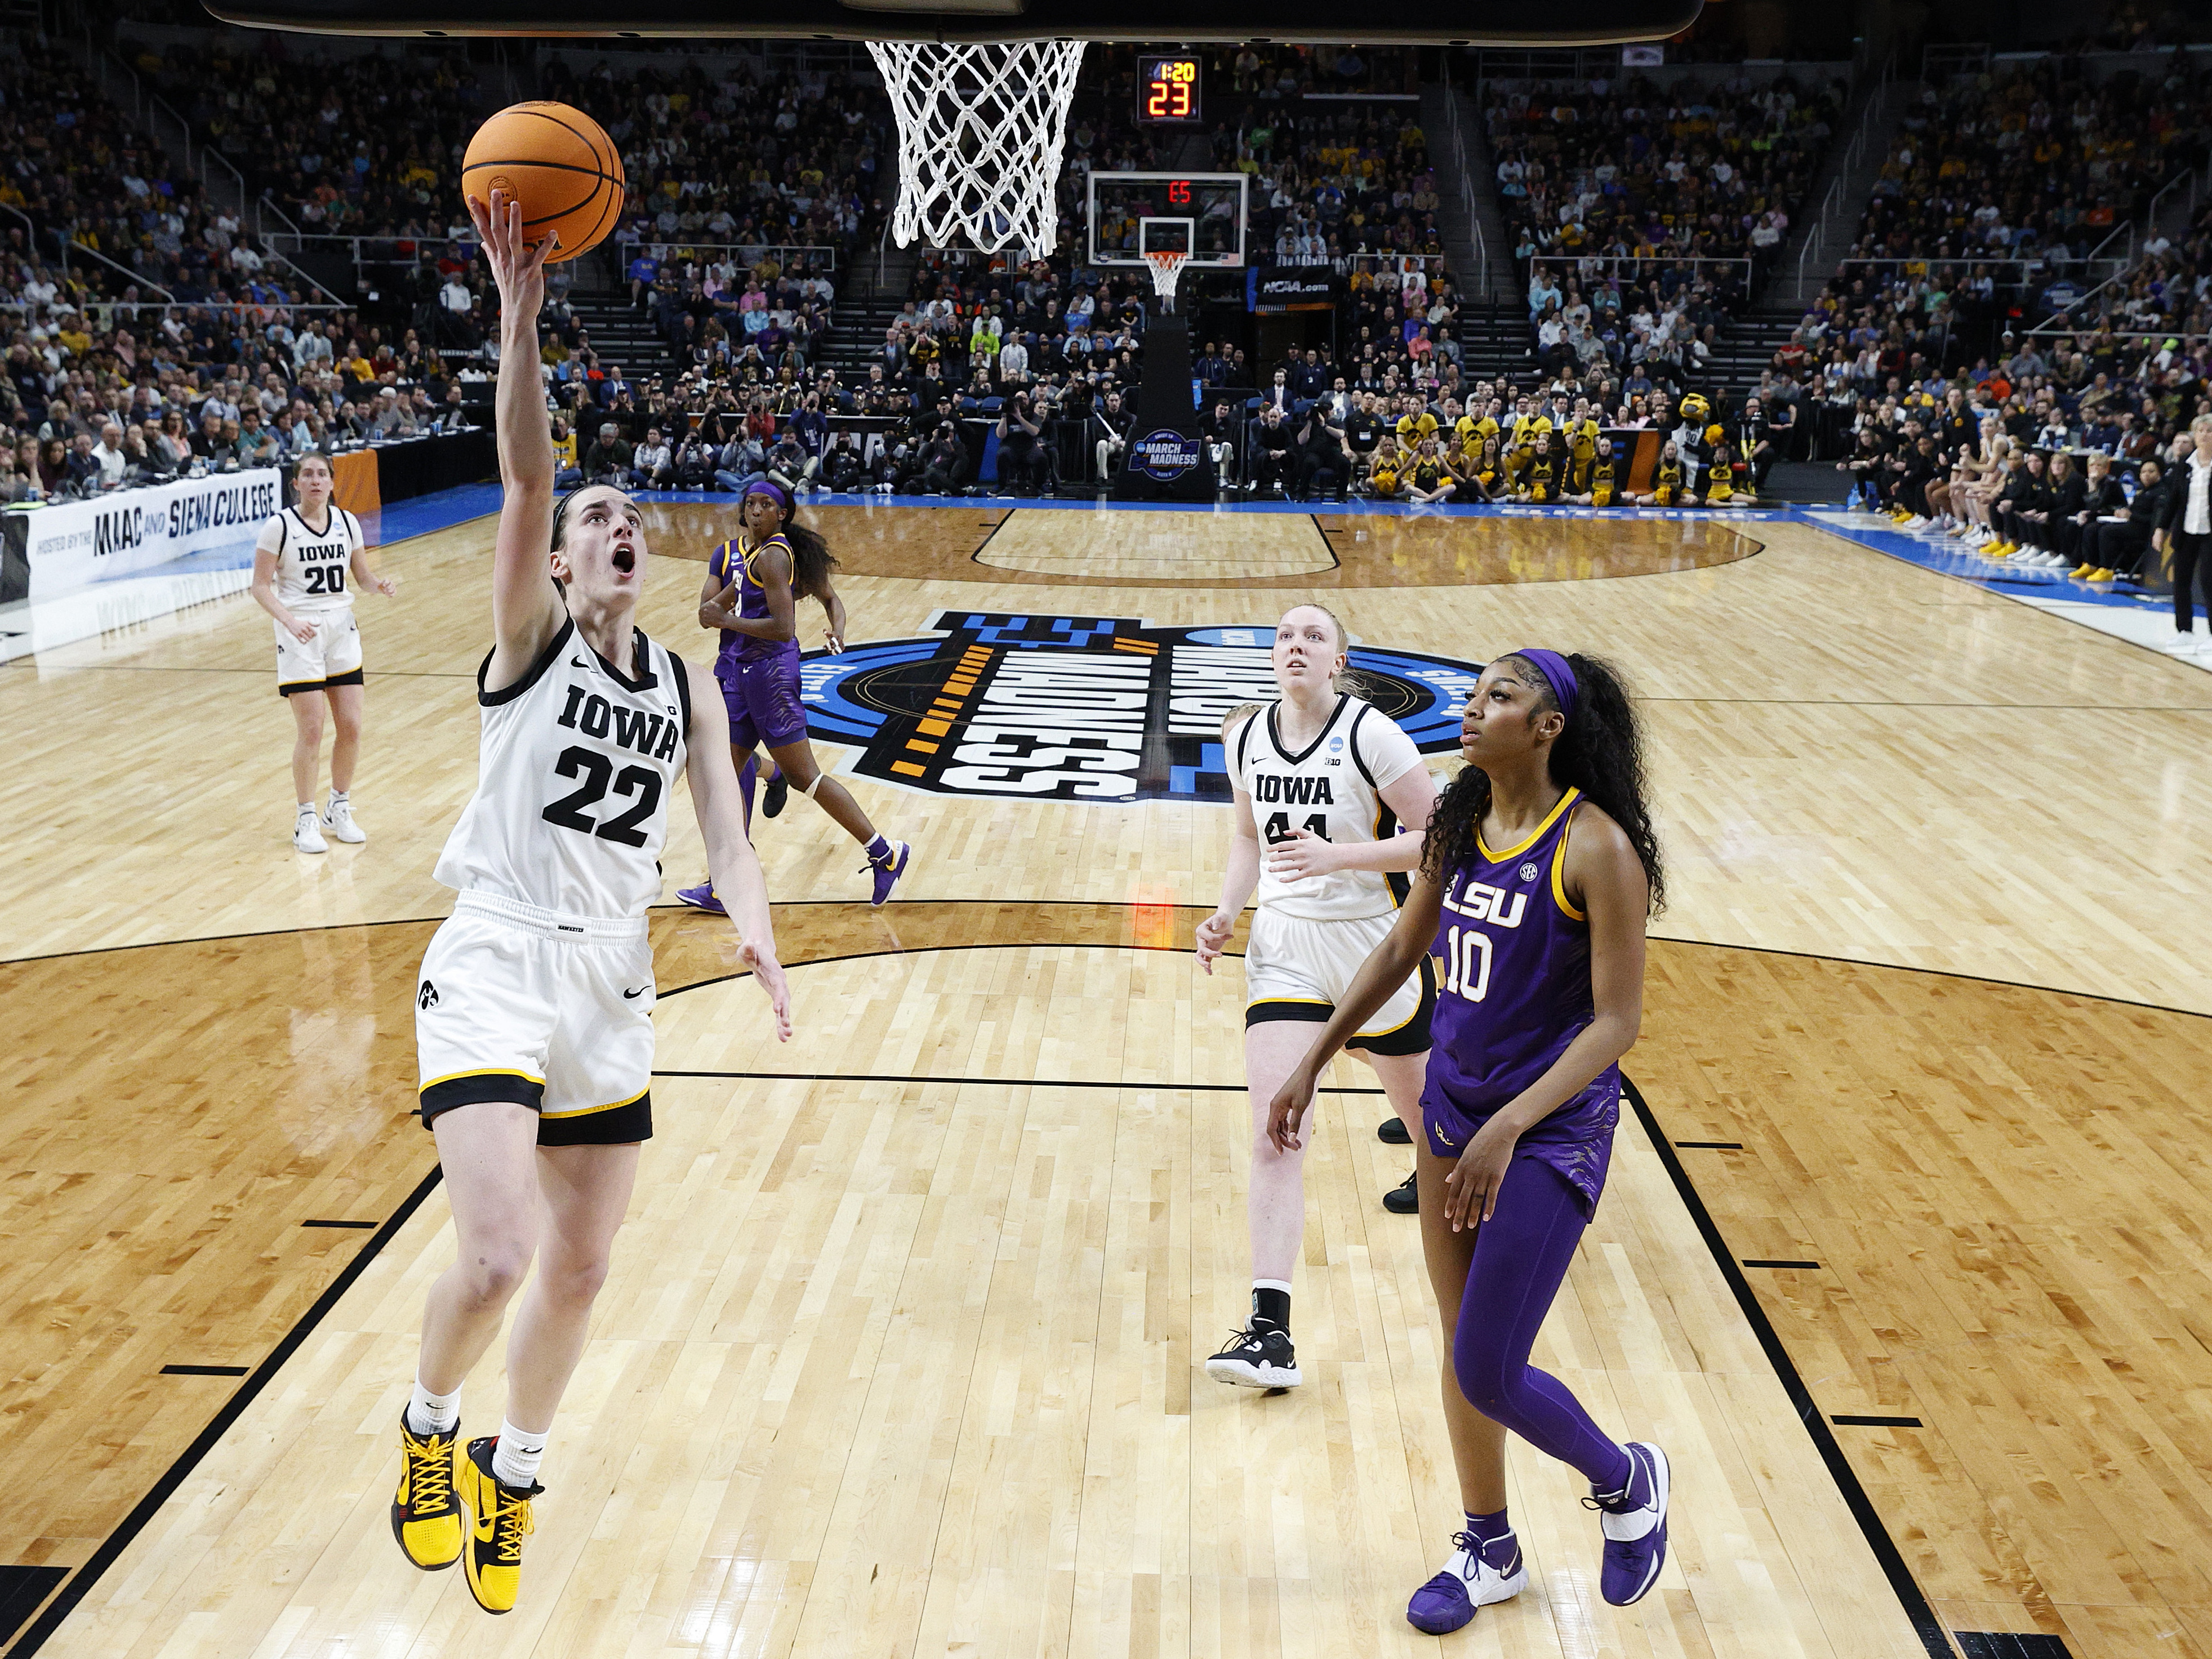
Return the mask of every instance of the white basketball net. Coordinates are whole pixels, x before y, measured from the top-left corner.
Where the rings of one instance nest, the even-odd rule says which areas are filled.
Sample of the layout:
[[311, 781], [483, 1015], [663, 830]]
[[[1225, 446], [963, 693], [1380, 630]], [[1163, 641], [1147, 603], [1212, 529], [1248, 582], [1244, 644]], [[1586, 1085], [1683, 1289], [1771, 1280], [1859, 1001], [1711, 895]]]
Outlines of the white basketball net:
[[868, 43], [890, 93], [898, 127], [901, 189], [891, 228], [899, 245], [955, 246], [960, 236], [987, 254], [1018, 243], [1036, 257], [1051, 252], [1057, 240], [1056, 185], [1060, 170], [1067, 114], [1085, 48], [1082, 41], [1028, 40], [973, 45], [921, 42]]
[[1144, 256], [1152, 267], [1154, 293], [1162, 300], [1166, 309], [1172, 313], [1179, 275], [1188, 258], [1187, 252], [1152, 251]]

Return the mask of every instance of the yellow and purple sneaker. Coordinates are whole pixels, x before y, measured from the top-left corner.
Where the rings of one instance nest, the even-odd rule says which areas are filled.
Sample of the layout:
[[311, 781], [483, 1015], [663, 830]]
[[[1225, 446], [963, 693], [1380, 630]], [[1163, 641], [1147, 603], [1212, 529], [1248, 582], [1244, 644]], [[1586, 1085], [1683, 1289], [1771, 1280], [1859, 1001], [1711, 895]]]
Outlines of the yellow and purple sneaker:
[[872, 906], [879, 907], [888, 900], [895, 885], [904, 872], [910, 860], [911, 849], [908, 842], [887, 842], [883, 854], [871, 856], [867, 868], [872, 876]]

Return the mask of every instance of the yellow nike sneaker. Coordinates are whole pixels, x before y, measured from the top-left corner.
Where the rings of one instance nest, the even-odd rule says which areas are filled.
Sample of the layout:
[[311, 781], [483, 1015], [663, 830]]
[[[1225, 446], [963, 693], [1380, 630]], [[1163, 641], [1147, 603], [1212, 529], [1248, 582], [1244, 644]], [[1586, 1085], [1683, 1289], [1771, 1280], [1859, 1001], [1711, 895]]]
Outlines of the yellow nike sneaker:
[[393, 1534], [403, 1553], [413, 1565], [426, 1571], [449, 1569], [461, 1556], [465, 1527], [454, 1489], [454, 1458], [458, 1431], [418, 1436], [410, 1431], [403, 1408], [401, 1428], [402, 1471], [390, 1515]]
[[484, 1611], [496, 1614], [512, 1611], [518, 1592], [524, 1540], [534, 1531], [532, 1500], [544, 1490], [535, 1483], [526, 1488], [503, 1485], [492, 1473], [495, 1436], [471, 1441], [455, 1468], [460, 1496], [473, 1516], [465, 1558], [465, 1574], [471, 1595]]

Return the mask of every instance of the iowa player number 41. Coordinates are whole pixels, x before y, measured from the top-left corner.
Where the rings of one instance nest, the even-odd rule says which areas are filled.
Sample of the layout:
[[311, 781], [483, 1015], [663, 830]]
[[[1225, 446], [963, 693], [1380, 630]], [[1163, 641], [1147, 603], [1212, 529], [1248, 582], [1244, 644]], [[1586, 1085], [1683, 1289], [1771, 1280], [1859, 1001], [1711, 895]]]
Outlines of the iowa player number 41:
[[[1277, 811], [1269, 817], [1265, 826], [1265, 838], [1272, 845], [1289, 839], [1291, 833], [1289, 814]], [[1325, 841], [1328, 839], [1327, 833], [1328, 821], [1325, 814], [1313, 814], [1307, 818], [1303, 827], [1314, 836]]]

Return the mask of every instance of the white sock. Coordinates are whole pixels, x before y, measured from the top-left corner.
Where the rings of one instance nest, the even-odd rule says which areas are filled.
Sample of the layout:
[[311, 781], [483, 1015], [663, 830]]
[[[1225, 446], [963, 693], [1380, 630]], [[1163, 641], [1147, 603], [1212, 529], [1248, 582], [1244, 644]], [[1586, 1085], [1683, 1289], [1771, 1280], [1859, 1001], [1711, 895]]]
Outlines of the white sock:
[[312, 816], [317, 811], [313, 801], [297, 803], [297, 814], [304, 816]]
[[502, 1485], [527, 1488], [533, 1484], [547, 1443], [547, 1432], [520, 1430], [509, 1420], [502, 1422], [494, 1451], [493, 1473]]
[[330, 802], [333, 805], [348, 801], [349, 797], [349, 792], [333, 787], [330, 792]]
[[435, 1395], [428, 1390], [418, 1378], [413, 1387], [406, 1413], [409, 1429], [417, 1435], [449, 1433], [458, 1425], [461, 1390], [459, 1387], [447, 1395]]

